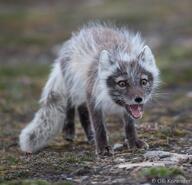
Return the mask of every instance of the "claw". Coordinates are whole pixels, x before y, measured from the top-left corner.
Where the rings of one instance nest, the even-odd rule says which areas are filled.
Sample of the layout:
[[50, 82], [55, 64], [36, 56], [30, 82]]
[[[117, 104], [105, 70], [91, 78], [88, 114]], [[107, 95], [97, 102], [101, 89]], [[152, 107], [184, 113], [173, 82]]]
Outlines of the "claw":
[[131, 141], [131, 142], [126, 139], [125, 142], [125, 143], [128, 147], [130, 149], [143, 149], [148, 150], [149, 149], [149, 145], [147, 144], [148, 143], [139, 139], [137, 139], [133, 141]]
[[110, 146], [107, 146], [99, 152], [98, 153], [99, 156], [112, 156], [113, 154]]
[[139, 148], [144, 148], [142, 149], [148, 150], [149, 148], [149, 147], [148, 143], [139, 139], [137, 139], [136, 142], [136, 147]]

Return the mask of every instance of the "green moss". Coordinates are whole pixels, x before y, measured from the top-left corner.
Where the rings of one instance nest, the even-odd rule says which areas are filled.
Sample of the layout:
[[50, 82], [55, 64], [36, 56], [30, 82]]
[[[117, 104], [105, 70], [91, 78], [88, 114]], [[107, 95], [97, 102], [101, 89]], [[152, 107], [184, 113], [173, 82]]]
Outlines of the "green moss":
[[171, 137], [172, 135], [172, 131], [169, 127], [167, 128], [162, 128], [153, 134], [160, 139], [166, 139], [167, 137]]
[[178, 129], [175, 129], [173, 132], [174, 137], [175, 136], [182, 137], [186, 135], [188, 133], [184, 130]]
[[73, 183], [69, 181], [64, 181], [58, 182], [52, 183], [54, 182], [49, 182], [45, 180], [16, 180], [12, 181], [0, 181], [0, 185], [73, 185]]
[[70, 154], [66, 154], [64, 158], [62, 159], [62, 163], [66, 164], [68, 163], [73, 164], [77, 164], [75, 163], [81, 164], [85, 162], [86, 161], [92, 161], [94, 160], [94, 156], [90, 154], [77, 155], [73, 153], [68, 153]]
[[181, 169], [173, 167], [172, 168], [164, 167], [149, 167], [151, 168], [146, 168], [142, 170], [142, 174], [147, 177], [150, 178], [157, 178], [161, 177], [163, 178], [167, 177], [171, 177], [179, 175], [182, 175], [183, 173], [183, 171]]
[[17, 181], [13, 181], [7, 182], [2, 182], [1, 185], [52, 185], [50, 183], [44, 180], [21, 180]]
[[74, 183], [67, 181], [65, 182], [54, 183], [56, 184], [54, 185], [73, 185]]
[[10, 155], [6, 157], [6, 159], [7, 163], [11, 165], [16, 164], [17, 164], [19, 160], [17, 160], [19, 159], [13, 156]]

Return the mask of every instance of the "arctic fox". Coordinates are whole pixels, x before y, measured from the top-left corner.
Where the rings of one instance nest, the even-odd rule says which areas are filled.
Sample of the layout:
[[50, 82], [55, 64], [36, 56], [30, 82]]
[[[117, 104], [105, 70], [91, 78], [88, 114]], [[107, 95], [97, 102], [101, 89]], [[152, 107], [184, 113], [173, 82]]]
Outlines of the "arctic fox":
[[125, 136], [131, 148], [138, 147], [142, 147], [146, 144], [137, 137], [134, 124], [135, 120], [142, 117], [144, 105], [150, 100], [159, 82], [159, 71], [156, 65], [155, 60], [150, 48], [144, 43], [139, 34], [135, 34], [129, 31], [125, 28], [118, 28], [114, 26], [110, 26], [99, 24], [84, 26], [78, 33], [74, 33], [70, 39], [64, 43], [54, 64], [53, 69], [43, 91], [40, 101], [41, 106], [31, 123], [24, 128], [20, 135], [20, 146], [22, 151], [32, 153], [37, 151], [46, 146], [51, 139], [63, 130], [65, 135], [66, 139], [73, 140], [75, 131], [74, 122], [74, 117], [75, 109], [77, 109], [79, 114], [80, 120], [88, 140], [91, 142], [94, 138], [96, 149], [96, 153], [104, 155], [109, 153], [109, 149], [105, 125], [105, 116], [109, 114], [117, 114], [121, 119], [124, 124], [125, 132]]

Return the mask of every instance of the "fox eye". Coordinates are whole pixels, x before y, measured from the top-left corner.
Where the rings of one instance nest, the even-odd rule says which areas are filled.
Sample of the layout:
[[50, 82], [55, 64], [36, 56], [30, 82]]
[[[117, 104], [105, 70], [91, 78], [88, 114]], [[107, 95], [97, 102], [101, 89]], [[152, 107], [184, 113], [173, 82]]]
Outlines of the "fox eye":
[[118, 87], [125, 88], [127, 84], [126, 81], [119, 81], [117, 84], [120, 86]]
[[148, 80], [146, 79], [141, 79], [140, 83], [142, 86], [146, 86], [148, 84]]

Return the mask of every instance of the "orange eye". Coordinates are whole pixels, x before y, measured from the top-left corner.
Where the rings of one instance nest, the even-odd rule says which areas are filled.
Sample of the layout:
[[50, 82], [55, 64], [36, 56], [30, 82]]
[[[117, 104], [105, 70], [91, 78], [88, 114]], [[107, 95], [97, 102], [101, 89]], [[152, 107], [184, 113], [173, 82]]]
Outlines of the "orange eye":
[[117, 83], [121, 88], [125, 88], [127, 84], [125, 81], [120, 81]]
[[141, 84], [142, 86], [146, 86], [148, 82], [146, 79], [141, 79]]

